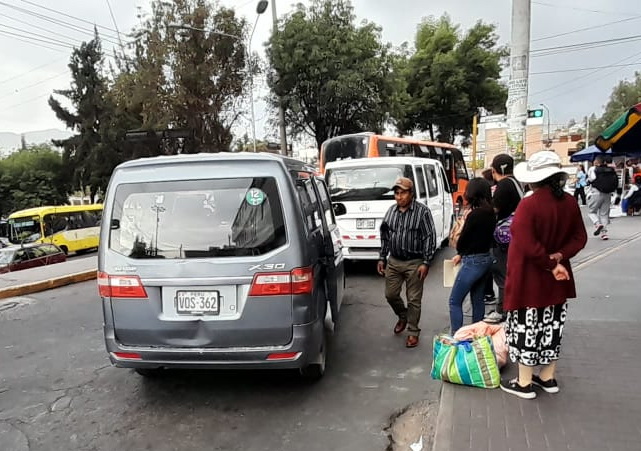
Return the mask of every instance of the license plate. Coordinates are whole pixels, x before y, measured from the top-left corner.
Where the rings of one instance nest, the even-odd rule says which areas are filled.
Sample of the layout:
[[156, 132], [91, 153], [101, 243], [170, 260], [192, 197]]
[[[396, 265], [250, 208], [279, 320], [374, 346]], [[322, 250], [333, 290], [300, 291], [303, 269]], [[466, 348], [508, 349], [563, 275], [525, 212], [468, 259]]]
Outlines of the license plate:
[[176, 296], [176, 308], [178, 314], [191, 315], [215, 315], [219, 314], [219, 291], [177, 291]]
[[359, 229], [374, 229], [375, 227], [375, 219], [357, 219], [356, 222], [356, 228]]

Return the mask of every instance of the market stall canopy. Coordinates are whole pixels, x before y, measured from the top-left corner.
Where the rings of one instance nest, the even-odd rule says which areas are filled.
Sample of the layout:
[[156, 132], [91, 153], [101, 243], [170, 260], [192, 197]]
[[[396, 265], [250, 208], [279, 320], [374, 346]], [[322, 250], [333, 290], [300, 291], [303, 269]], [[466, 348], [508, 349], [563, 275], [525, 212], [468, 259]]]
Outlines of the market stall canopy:
[[[570, 156], [570, 161], [574, 163], [575, 162], [593, 161], [597, 155], [602, 155], [605, 153], [594, 145], [589, 147], [575, 153]], [[612, 155], [612, 151], [608, 150], [605, 154]]]
[[614, 154], [621, 154], [631, 152], [638, 152], [641, 148], [641, 103], [634, 106], [620, 117], [596, 138], [595, 143], [596, 147], [602, 151], [606, 151], [611, 149]]

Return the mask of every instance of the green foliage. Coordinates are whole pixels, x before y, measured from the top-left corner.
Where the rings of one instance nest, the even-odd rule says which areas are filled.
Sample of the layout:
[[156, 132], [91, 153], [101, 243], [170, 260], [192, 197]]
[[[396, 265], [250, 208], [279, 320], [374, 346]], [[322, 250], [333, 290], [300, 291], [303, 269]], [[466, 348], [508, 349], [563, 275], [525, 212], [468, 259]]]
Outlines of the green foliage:
[[[271, 39], [267, 52], [273, 72], [267, 81], [274, 93], [281, 97], [287, 123], [293, 134], [305, 133], [315, 138], [318, 146], [326, 139], [337, 135], [367, 130], [380, 131], [392, 111], [398, 83], [395, 77], [394, 64], [398, 63], [391, 54], [390, 47], [381, 43], [380, 27], [366, 21], [357, 27], [351, 4], [348, 0], [313, 0], [308, 8], [299, 3], [295, 11], [287, 17]], [[275, 96], [272, 101], [277, 105], [277, 100]]]
[[59, 205], [68, 203], [68, 194], [71, 188], [69, 181], [64, 175], [63, 166], [63, 159], [59, 153], [44, 145], [40, 145], [21, 150], [12, 154], [7, 158], [0, 161], [0, 216], [7, 216], [14, 211], [34, 207], [48, 205]]
[[623, 114], [635, 105], [641, 102], [641, 72], [636, 72], [634, 78], [630, 80], [622, 80], [615, 86], [605, 107], [605, 111], [598, 120], [590, 122], [590, 141], [594, 140], [597, 136], [618, 119]]
[[69, 67], [72, 79], [70, 89], [53, 91], [58, 95], [65, 97], [72, 104], [72, 109], [64, 108], [58, 99], [53, 96], [49, 97], [49, 104], [56, 115], [69, 129], [74, 130], [77, 134], [67, 139], [53, 142], [58, 146], [63, 148], [64, 176], [69, 178], [75, 187], [83, 189], [88, 185], [93, 200], [99, 188], [104, 185], [105, 162], [101, 150], [101, 125], [108, 109], [105, 98], [107, 87], [102, 71], [103, 54], [98, 36], [96, 31], [95, 37], [72, 52]]
[[[478, 22], [465, 33], [461, 33], [458, 25], [453, 24], [449, 17], [445, 15], [439, 19], [431, 17], [421, 22], [416, 36], [415, 53], [410, 57], [404, 72], [406, 78], [408, 101], [401, 116], [397, 120], [399, 131], [408, 133], [414, 130], [429, 131], [433, 139], [452, 143], [456, 135], [468, 136], [471, 132], [472, 118], [481, 106], [489, 111], [498, 112], [504, 110], [508, 90], [499, 82], [503, 59], [508, 55], [507, 49], [497, 46], [498, 38], [495, 32], [495, 26]], [[437, 128], [439, 136], [434, 136]]]

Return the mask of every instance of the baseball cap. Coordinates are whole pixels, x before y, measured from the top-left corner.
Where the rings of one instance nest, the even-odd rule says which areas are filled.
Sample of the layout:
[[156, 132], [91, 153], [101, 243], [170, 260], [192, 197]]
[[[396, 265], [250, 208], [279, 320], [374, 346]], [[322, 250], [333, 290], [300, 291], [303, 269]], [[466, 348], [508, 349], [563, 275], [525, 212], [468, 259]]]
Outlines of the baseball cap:
[[393, 186], [393, 190], [395, 188], [399, 188], [405, 191], [409, 191], [413, 190], [413, 182], [409, 178], [403, 177], [399, 177], [395, 182]]

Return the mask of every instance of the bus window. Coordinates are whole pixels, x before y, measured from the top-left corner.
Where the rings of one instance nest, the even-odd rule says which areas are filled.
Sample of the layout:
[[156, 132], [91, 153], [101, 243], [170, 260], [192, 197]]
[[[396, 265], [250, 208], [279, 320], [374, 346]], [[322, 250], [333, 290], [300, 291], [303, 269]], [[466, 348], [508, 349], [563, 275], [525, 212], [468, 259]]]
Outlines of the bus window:
[[416, 172], [416, 179], [417, 193], [419, 198], [421, 199], [425, 199], [426, 197], [426, 190], [425, 181], [422, 168], [420, 166], [416, 166], [415, 170]]
[[434, 197], [438, 195], [438, 188], [435, 169], [433, 165], [424, 165], [425, 169], [425, 172], [428, 183], [429, 196]]
[[467, 172], [465, 162], [460, 152], [455, 152], [453, 156], [454, 163], [456, 171], [456, 178], [459, 179], [469, 180], [469, 176]]
[[341, 160], [363, 158], [369, 157], [368, 156], [369, 145], [368, 147], [369, 136], [347, 136], [333, 139], [326, 142], [323, 147], [324, 155], [324, 163]]
[[378, 153], [380, 157], [391, 156], [414, 156], [414, 151], [412, 144], [379, 139], [377, 145]]
[[417, 153], [417, 156], [431, 158], [436, 159], [440, 161], [442, 158], [442, 152], [437, 153], [437, 149], [440, 151], [440, 148], [434, 148], [436, 147], [425, 145], [420, 145], [418, 146], [419, 150], [419, 153]]
[[37, 217], [30, 218], [25, 217], [21, 218], [10, 219], [9, 222], [11, 229], [9, 238], [10, 242], [14, 244], [29, 243], [34, 242], [41, 238], [41, 228], [40, 219]]
[[448, 193], [452, 193], [452, 188], [451, 190], [450, 184], [445, 173], [443, 169], [441, 168], [439, 171], [440, 175], [442, 179], [443, 187], [444, 185], [444, 190]]

